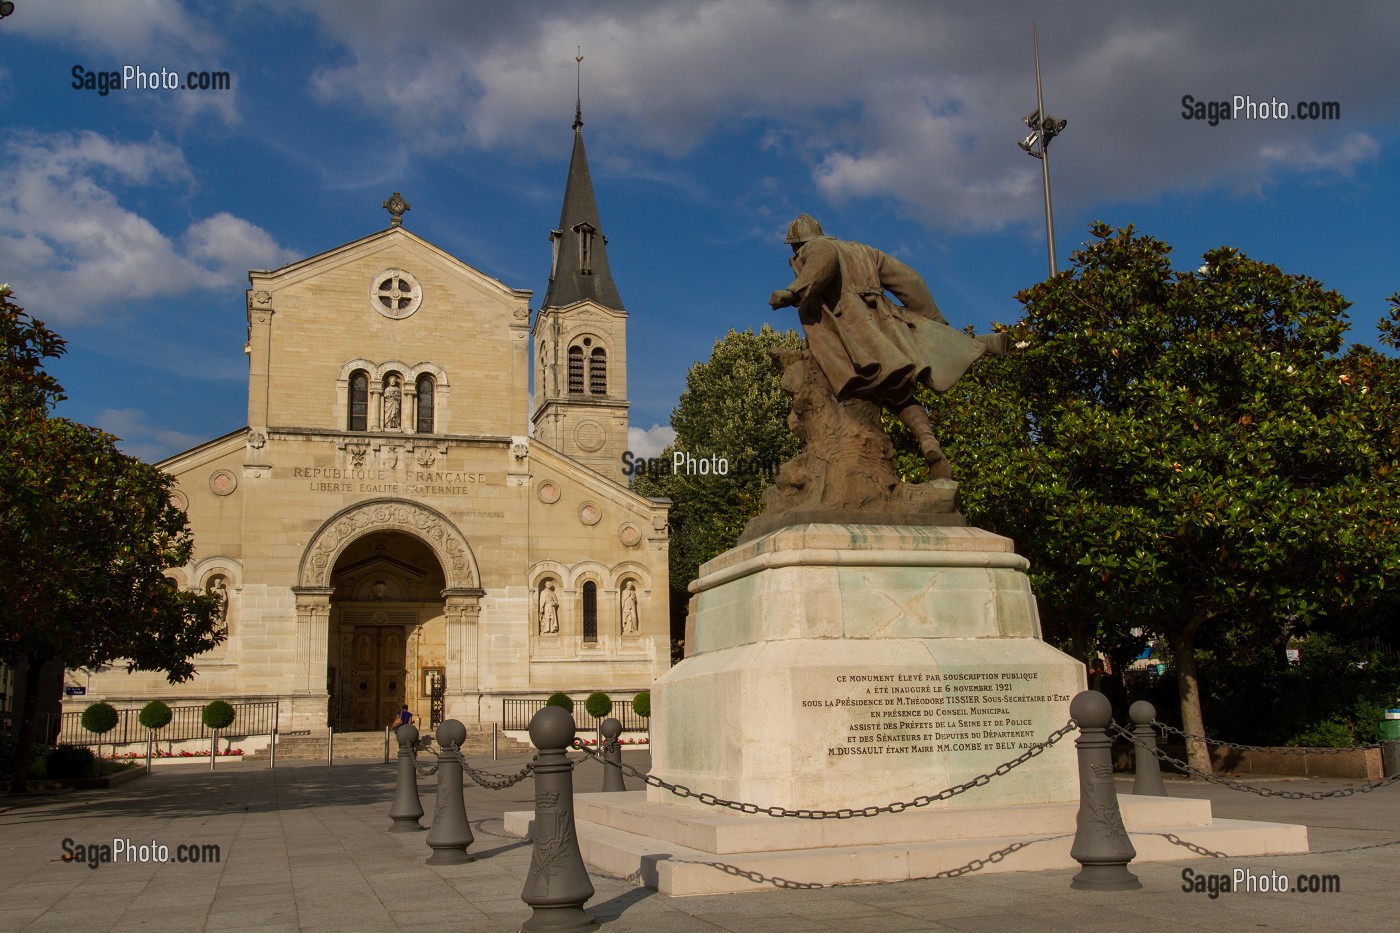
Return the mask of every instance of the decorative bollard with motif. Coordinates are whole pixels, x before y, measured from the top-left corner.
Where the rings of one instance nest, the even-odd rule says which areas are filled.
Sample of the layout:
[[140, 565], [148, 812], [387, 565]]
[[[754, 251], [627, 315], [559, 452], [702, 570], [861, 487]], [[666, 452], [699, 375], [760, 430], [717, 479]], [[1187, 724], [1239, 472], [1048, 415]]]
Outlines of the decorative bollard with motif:
[[395, 796], [389, 815], [393, 819], [390, 832], [404, 832], [421, 831], [425, 828], [418, 822], [424, 812], [419, 795], [414, 750], [419, 738], [419, 733], [416, 727], [410, 724], [398, 726], [394, 734], [398, 743], [397, 776]]
[[425, 862], [431, 865], [446, 865], [467, 863], [476, 860], [466, 851], [474, 840], [465, 811], [463, 791], [463, 773], [460, 747], [466, 738], [467, 730], [460, 721], [448, 719], [438, 727], [435, 737], [439, 746], [437, 794], [433, 822], [426, 841], [434, 852]]
[[1159, 762], [1154, 751], [1156, 747], [1156, 734], [1151, 724], [1156, 718], [1155, 707], [1148, 701], [1138, 700], [1129, 707], [1129, 716], [1134, 725], [1132, 731], [1134, 737], [1135, 771], [1133, 795], [1168, 796], [1162, 777]]
[[521, 897], [532, 909], [532, 915], [521, 927], [521, 932], [542, 931], [561, 933], [596, 929], [596, 921], [582, 907], [595, 893], [580, 854], [573, 816], [573, 764], [565, 752], [576, 736], [576, 726], [572, 716], [562, 708], [546, 706], [534, 715], [528, 727], [531, 741], [539, 751], [533, 769], [536, 796], [531, 864]]
[[1071, 883], [1071, 888], [1097, 890], [1124, 890], [1141, 888], [1141, 883], [1126, 867], [1136, 854], [1122, 822], [1112, 770], [1112, 741], [1106, 731], [1112, 717], [1112, 704], [1103, 694], [1089, 689], [1076, 695], [1071, 702], [1070, 715], [1079, 727], [1081, 734], [1076, 743], [1080, 784], [1080, 803], [1076, 821], [1077, 829], [1070, 855], [1083, 866]]
[[623, 730], [620, 721], [614, 718], [608, 718], [601, 723], [601, 731], [604, 741], [602, 756], [604, 767], [602, 792], [625, 792], [626, 788], [620, 766], [622, 755], [621, 744], [618, 738]]

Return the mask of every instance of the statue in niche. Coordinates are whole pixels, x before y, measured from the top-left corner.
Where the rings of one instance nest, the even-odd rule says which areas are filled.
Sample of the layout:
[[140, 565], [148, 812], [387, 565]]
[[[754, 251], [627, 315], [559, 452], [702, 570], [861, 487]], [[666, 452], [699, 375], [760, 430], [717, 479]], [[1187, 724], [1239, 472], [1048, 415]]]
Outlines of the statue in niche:
[[389, 599], [387, 583], [382, 579], [376, 579], [372, 585], [370, 596], [371, 600], [380, 601]]
[[553, 581], [549, 579], [541, 591], [539, 599], [539, 632], [542, 635], [559, 633], [559, 599]]
[[[749, 540], [783, 525], [814, 521], [850, 521], [963, 525], [949, 464], [914, 393], [920, 385], [946, 392], [980, 357], [1006, 353], [1007, 335], [1000, 333], [972, 337], [947, 325], [921, 276], [907, 265], [871, 246], [827, 237], [815, 219], [803, 213], [789, 227], [786, 242], [792, 246], [794, 281], [770, 295], [771, 308], [796, 307], [809, 346], [803, 351], [777, 349], [771, 354], [783, 369], [782, 386], [794, 399], [788, 425], [803, 442], [803, 451], [782, 467], [764, 496], [765, 512], [752, 521], [740, 540]], [[881, 425], [881, 408], [888, 408], [912, 430], [930, 470], [931, 483], [910, 486], [900, 479], [893, 446]]]
[[398, 374], [388, 376], [383, 393], [383, 416], [382, 423], [385, 430], [401, 428], [402, 408], [402, 397], [401, 380]]
[[210, 579], [206, 589], [207, 593], [214, 596], [218, 601], [218, 617], [221, 624], [227, 627], [227, 622], [229, 603], [229, 595], [225, 577], [221, 575], [216, 575]]
[[624, 588], [622, 596], [622, 634], [639, 634], [638, 600], [634, 581], [628, 580]]

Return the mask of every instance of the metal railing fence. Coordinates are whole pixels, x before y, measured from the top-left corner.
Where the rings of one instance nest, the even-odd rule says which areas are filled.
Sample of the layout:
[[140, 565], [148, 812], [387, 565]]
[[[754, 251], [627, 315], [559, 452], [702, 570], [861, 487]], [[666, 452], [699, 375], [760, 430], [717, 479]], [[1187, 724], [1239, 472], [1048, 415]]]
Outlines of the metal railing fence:
[[[526, 730], [533, 716], [546, 705], [546, 697], [503, 698], [503, 731]], [[631, 707], [631, 696], [621, 700], [614, 699], [612, 711], [605, 718], [615, 718], [621, 723], [624, 733], [647, 733], [649, 728], [647, 719], [637, 715]], [[596, 730], [602, 721], [590, 715], [584, 707], [585, 699], [573, 698], [573, 714], [578, 730], [582, 733]]]

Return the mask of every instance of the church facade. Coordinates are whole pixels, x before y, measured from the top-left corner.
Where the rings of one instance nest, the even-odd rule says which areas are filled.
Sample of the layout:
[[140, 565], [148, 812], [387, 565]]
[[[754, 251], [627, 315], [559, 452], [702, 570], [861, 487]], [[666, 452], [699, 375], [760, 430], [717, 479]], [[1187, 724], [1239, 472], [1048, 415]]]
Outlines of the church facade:
[[170, 703], [278, 700], [283, 731], [383, 729], [403, 703], [425, 720], [434, 695], [440, 714], [470, 723], [501, 721], [502, 699], [601, 690], [621, 700], [645, 688], [669, 667], [667, 502], [635, 495], [619, 470], [627, 429], [626, 311], [612, 280], [578, 120], [560, 227], [553, 231], [549, 287], [532, 323], [531, 292], [507, 286], [415, 235], [401, 224], [408, 206], [396, 193], [385, 205], [392, 223], [384, 230], [276, 270], [251, 272], [247, 295], [248, 425], [160, 463], [177, 481], [176, 502], [187, 511], [197, 549], [191, 564], [168, 571], [173, 585], [216, 593], [224, 600], [227, 641], [197, 661], [197, 678], [172, 688], [160, 674], [86, 673], [87, 699], [133, 707], [158, 696]]

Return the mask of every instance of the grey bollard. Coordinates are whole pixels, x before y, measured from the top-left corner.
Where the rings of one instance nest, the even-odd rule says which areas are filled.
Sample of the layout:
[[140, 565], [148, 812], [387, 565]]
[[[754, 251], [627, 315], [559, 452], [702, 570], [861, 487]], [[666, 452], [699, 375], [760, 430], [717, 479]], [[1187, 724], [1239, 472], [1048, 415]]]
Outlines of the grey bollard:
[[571, 713], [558, 707], [546, 706], [534, 715], [529, 725], [530, 740], [539, 751], [534, 763], [535, 807], [531, 864], [521, 897], [533, 910], [531, 917], [521, 925], [521, 931], [548, 931], [553, 932], [596, 930], [596, 921], [582, 907], [595, 894], [579, 850], [573, 815], [572, 763], [565, 752], [576, 736], [576, 726]]
[[1073, 889], [1106, 890], [1141, 889], [1141, 883], [1126, 867], [1136, 854], [1121, 820], [1112, 769], [1112, 740], [1105, 731], [1112, 717], [1112, 703], [1098, 691], [1087, 690], [1076, 695], [1071, 702], [1070, 715], [1079, 727], [1081, 735], [1076, 741], [1080, 787], [1080, 803], [1076, 821], [1077, 829], [1070, 855], [1083, 866], [1071, 883]]
[[1129, 716], [1134, 725], [1135, 780], [1133, 788], [1133, 795], [1159, 796], [1164, 797], [1168, 796], [1163, 780], [1158, 759], [1152, 750], [1156, 748], [1156, 733], [1150, 723], [1156, 719], [1155, 707], [1149, 701], [1139, 700], [1130, 705]]
[[622, 757], [621, 743], [617, 740], [623, 730], [619, 720], [610, 717], [601, 723], [601, 733], [604, 739], [602, 754], [604, 766], [603, 792], [625, 792], [626, 788], [620, 766]]
[[410, 724], [403, 724], [394, 732], [398, 743], [397, 781], [394, 800], [389, 814], [392, 820], [390, 832], [412, 832], [426, 829], [418, 822], [424, 813], [418, 790], [414, 749], [419, 738], [419, 733], [416, 727]]
[[467, 851], [474, 840], [465, 811], [463, 792], [463, 773], [459, 750], [467, 735], [467, 729], [458, 720], [446, 720], [437, 729], [436, 738], [439, 745], [437, 794], [433, 822], [426, 841], [434, 852], [425, 862], [431, 865], [446, 865], [461, 864], [476, 861]]

